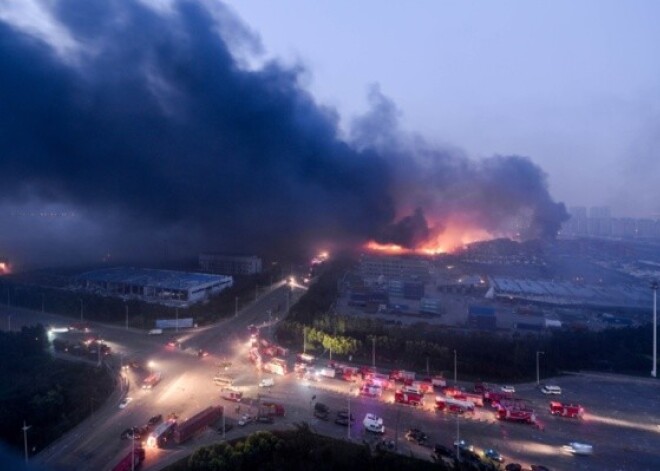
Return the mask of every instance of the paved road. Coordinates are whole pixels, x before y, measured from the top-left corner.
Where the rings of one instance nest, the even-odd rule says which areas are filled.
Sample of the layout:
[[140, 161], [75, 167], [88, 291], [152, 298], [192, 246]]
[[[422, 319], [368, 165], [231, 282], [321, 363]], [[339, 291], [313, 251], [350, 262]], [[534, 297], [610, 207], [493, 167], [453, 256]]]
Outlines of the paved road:
[[[242, 310], [238, 315], [212, 326], [181, 333], [184, 349], [167, 348], [165, 344], [167, 336], [149, 336], [140, 331], [124, 329], [118, 326], [94, 326], [112, 347], [128, 357], [154, 362], [154, 370], [162, 371], [164, 380], [152, 391], [138, 388], [146, 372], [128, 371], [129, 393], [133, 400], [125, 410], [118, 409], [121, 393], [117, 393], [89, 419], [37, 456], [36, 460], [52, 469], [110, 469], [130, 448], [130, 443], [119, 439], [120, 432], [129, 426], [145, 424], [151, 415], [175, 412], [182, 420], [210, 404], [226, 405], [229, 420], [236, 419], [235, 404], [220, 399], [219, 388], [210, 380], [219, 370], [218, 364], [224, 359], [232, 360], [232, 367], [226, 373], [234, 377], [236, 386], [247, 396], [273, 400], [286, 405], [287, 415], [271, 426], [255, 425], [234, 428], [226, 437], [231, 438], [259, 429], [290, 427], [307, 420], [317, 432], [340, 438], [348, 437], [345, 428], [313, 418], [312, 409], [315, 401], [324, 402], [334, 411], [348, 407], [348, 383], [330, 378], [317, 384], [302, 382], [293, 376], [275, 377], [276, 386], [267, 391], [257, 389], [259, 379], [268, 375], [257, 372], [247, 360], [246, 326], [268, 321], [267, 311], [285, 303], [289, 288], [280, 285], [262, 295], [256, 302]], [[532, 384], [516, 385], [517, 394], [533, 403], [542, 428], [520, 424], [499, 422], [488, 407], [478, 411], [473, 418], [459, 418], [459, 436], [481, 448], [496, 447], [509, 461], [544, 464], [552, 469], [617, 470], [658, 470], [660, 461], [660, 382], [641, 381], [635, 378], [571, 375], [552, 380], [563, 388], [562, 400], [579, 402], [588, 410], [584, 421], [552, 417], [547, 411], [548, 399]], [[430, 449], [407, 443], [403, 438], [406, 429], [414, 426], [427, 432], [434, 442], [450, 445], [457, 435], [456, 416], [392, 404], [390, 392], [381, 400], [351, 396], [351, 410], [357, 420], [351, 430], [351, 439], [357, 441], [375, 439], [363, 431], [361, 420], [368, 411], [384, 417], [388, 438], [399, 437], [398, 449], [428, 459]], [[216, 431], [209, 430], [184, 445], [163, 449], [148, 449], [145, 469], [155, 470], [184, 456], [201, 445], [217, 442], [220, 438]], [[561, 445], [574, 440], [594, 444], [595, 455], [587, 458], [577, 458], [560, 452]], [[30, 312], [25, 318], [27, 323], [46, 318], [51, 323], [63, 322], [59, 317]], [[200, 360], [194, 353], [197, 348], [204, 348], [212, 354]], [[460, 384], [468, 390], [472, 385]]]

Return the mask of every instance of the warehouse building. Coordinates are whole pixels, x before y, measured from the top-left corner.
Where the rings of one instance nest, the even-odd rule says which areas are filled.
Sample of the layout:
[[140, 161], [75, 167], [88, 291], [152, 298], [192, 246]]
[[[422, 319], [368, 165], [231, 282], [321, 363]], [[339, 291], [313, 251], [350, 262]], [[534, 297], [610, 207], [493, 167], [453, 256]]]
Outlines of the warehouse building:
[[229, 276], [162, 270], [138, 268], [127, 268], [123, 267], [97, 270], [84, 273], [76, 277], [80, 288], [100, 294], [141, 300], [175, 306], [185, 306], [203, 301], [227, 288], [233, 286], [233, 278]]

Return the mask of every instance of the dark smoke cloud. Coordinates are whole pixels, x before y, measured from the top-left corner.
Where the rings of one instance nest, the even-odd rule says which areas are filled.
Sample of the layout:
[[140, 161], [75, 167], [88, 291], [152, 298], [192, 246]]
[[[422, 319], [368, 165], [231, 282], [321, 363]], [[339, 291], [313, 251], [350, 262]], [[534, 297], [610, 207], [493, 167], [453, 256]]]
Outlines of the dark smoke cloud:
[[388, 234], [406, 247], [415, 247], [422, 238], [443, 233], [448, 220], [470, 227], [483, 229], [495, 236], [515, 236], [521, 239], [554, 238], [562, 224], [568, 217], [564, 204], [554, 202], [548, 192], [546, 174], [528, 158], [519, 156], [496, 156], [476, 161], [468, 158], [458, 149], [430, 145], [421, 136], [404, 134], [398, 127], [398, 109], [375, 85], [369, 92], [370, 112], [353, 121], [351, 138], [358, 149], [374, 148], [390, 164], [396, 177], [392, 192], [402, 211], [414, 211], [413, 216], [404, 216], [399, 222], [389, 226], [383, 234]]
[[[371, 112], [356, 122], [350, 144], [339, 139], [336, 112], [318, 105], [299, 83], [300, 68], [287, 68], [273, 61], [251, 71], [235, 51], [259, 49], [258, 40], [221, 4], [213, 12], [193, 1], [176, 2], [173, 14], [162, 15], [132, 0], [97, 2], [81, 0], [56, 3], [55, 15], [83, 48], [65, 60], [47, 45], [0, 21], [0, 175], [0, 209], [47, 203], [72, 208], [81, 218], [64, 229], [45, 232], [66, 245], [69, 259], [116, 250], [125, 255], [158, 257], [169, 248], [190, 254], [206, 249], [284, 254], [296, 252], [318, 241], [357, 244], [371, 238], [409, 246], [442, 229], [442, 220], [457, 211], [494, 233], [519, 214], [528, 214], [527, 237], [554, 235], [566, 211], [549, 197], [543, 172], [526, 158], [502, 156], [474, 163], [457, 151], [436, 150], [418, 138], [403, 137], [397, 128], [397, 108], [376, 90], [371, 93]], [[17, 238], [17, 226], [27, 231], [44, 225], [24, 222], [0, 235], [0, 251]], [[56, 243], [35, 239], [35, 244], [55, 250]], [[397, 210], [413, 214], [396, 222]]]

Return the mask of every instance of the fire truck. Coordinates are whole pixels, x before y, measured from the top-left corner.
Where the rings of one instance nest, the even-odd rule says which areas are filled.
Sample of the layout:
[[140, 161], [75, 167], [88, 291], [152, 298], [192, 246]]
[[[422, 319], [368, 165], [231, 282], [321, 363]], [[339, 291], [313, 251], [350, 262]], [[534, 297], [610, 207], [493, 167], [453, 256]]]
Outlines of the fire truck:
[[497, 404], [496, 411], [496, 416], [498, 420], [502, 420], [525, 423], [534, 424], [536, 420], [533, 409], [526, 404], [525, 402], [516, 400], [502, 400]]
[[408, 386], [420, 391], [423, 394], [434, 393], [433, 383], [429, 380], [411, 380], [407, 379], [409, 380], [404, 380], [404, 385]]
[[280, 358], [272, 358], [271, 360], [263, 364], [263, 370], [274, 374], [281, 375], [286, 375], [288, 372], [287, 364], [285, 360]]
[[441, 391], [444, 396], [453, 397], [463, 394], [463, 391], [456, 387], [448, 386], [444, 386], [446, 387], [441, 388]]
[[562, 417], [575, 418], [582, 418], [584, 412], [584, 408], [577, 404], [564, 404], [559, 402], [551, 401], [549, 409], [552, 415], [557, 415]]
[[406, 380], [415, 380], [415, 372], [408, 371], [402, 370], [395, 370], [390, 373], [390, 374], [389, 378], [394, 381], [404, 382]]
[[145, 451], [142, 447], [138, 445], [135, 449], [131, 449], [113, 469], [112, 467], [112, 471], [132, 471], [138, 469], [143, 461], [145, 460]]
[[365, 381], [375, 385], [380, 386], [384, 390], [390, 389], [390, 379], [388, 375], [383, 374], [379, 373], [372, 372], [365, 375]]
[[239, 402], [241, 401], [243, 396], [242, 392], [230, 388], [226, 388], [222, 390], [222, 392], [221, 397], [226, 400], [227, 400], [235, 402]]
[[474, 393], [462, 392], [453, 396], [458, 399], [472, 402], [475, 406], [479, 407], [483, 407], [484, 403], [482, 395]]
[[446, 381], [444, 377], [440, 376], [434, 376], [431, 380], [432, 385], [436, 388], [446, 387]]
[[370, 397], [378, 397], [382, 396], [383, 391], [381, 387], [377, 385], [368, 382], [363, 384], [360, 390], [360, 395]]
[[409, 392], [396, 391], [394, 397], [395, 403], [405, 404], [417, 407], [418, 406], [423, 406], [423, 395]]
[[465, 401], [445, 396], [437, 396], [435, 405], [436, 411], [456, 413], [460, 414], [465, 413], [469, 413], [474, 412], [474, 404], [469, 401]]
[[151, 389], [159, 383], [161, 379], [161, 374], [160, 372], [156, 372], [151, 374], [143, 381], [142, 389]]
[[280, 417], [285, 415], [285, 408], [281, 404], [269, 402], [264, 402], [259, 408], [259, 416], [266, 416], [273, 417], [277, 416]]
[[151, 448], [164, 446], [173, 433], [177, 423], [175, 419], [168, 419], [168, 420], [160, 424], [152, 431], [147, 440], [147, 446]]
[[511, 393], [507, 393], [500, 391], [484, 391], [483, 398], [485, 402], [490, 402], [492, 406], [496, 408], [499, 403], [503, 401], [509, 401], [513, 397]]

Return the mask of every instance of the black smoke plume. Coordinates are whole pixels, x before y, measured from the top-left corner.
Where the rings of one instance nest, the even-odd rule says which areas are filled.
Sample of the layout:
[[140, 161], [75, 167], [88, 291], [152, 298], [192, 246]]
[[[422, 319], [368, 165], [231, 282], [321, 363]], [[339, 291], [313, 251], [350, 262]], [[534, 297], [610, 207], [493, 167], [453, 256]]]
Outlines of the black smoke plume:
[[[203, 249], [288, 254], [324, 241], [355, 245], [372, 238], [408, 245], [419, 243], [430, 231], [424, 215], [431, 216], [436, 231], [443, 217], [457, 210], [472, 212], [475, 219], [488, 213], [484, 226], [496, 228], [498, 219], [530, 212], [529, 236], [553, 235], [565, 213], [548, 195], [543, 173], [527, 159], [502, 157], [475, 164], [459, 154], [435, 150], [425, 145], [409, 146], [395, 128], [397, 119], [375, 105], [388, 103], [381, 95], [372, 94], [374, 112], [355, 125], [356, 135], [350, 143], [339, 139], [336, 112], [318, 105], [299, 83], [300, 70], [272, 62], [251, 70], [233, 53], [254, 38], [221, 4], [212, 8], [193, 1], [177, 1], [169, 13], [158, 12], [134, 0], [95, 2], [74, 0], [55, 3], [53, 14], [78, 46], [63, 53], [9, 23], [0, 22], [0, 151], [0, 208], [45, 204], [71, 207], [84, 223], [70, 225], [70, 231], [49, 229], [47, 241], [35, 237], [35, 243], [54, 251], [65, 246], [68, 258], [86, 258], [117, 250], [125, 256], [158, 257], [168, 250], [191, 254]], [[0, 237], [0, 251], [20, 235], [6, 226]], [[397, 224], [397, 212], [422, 208]]]

